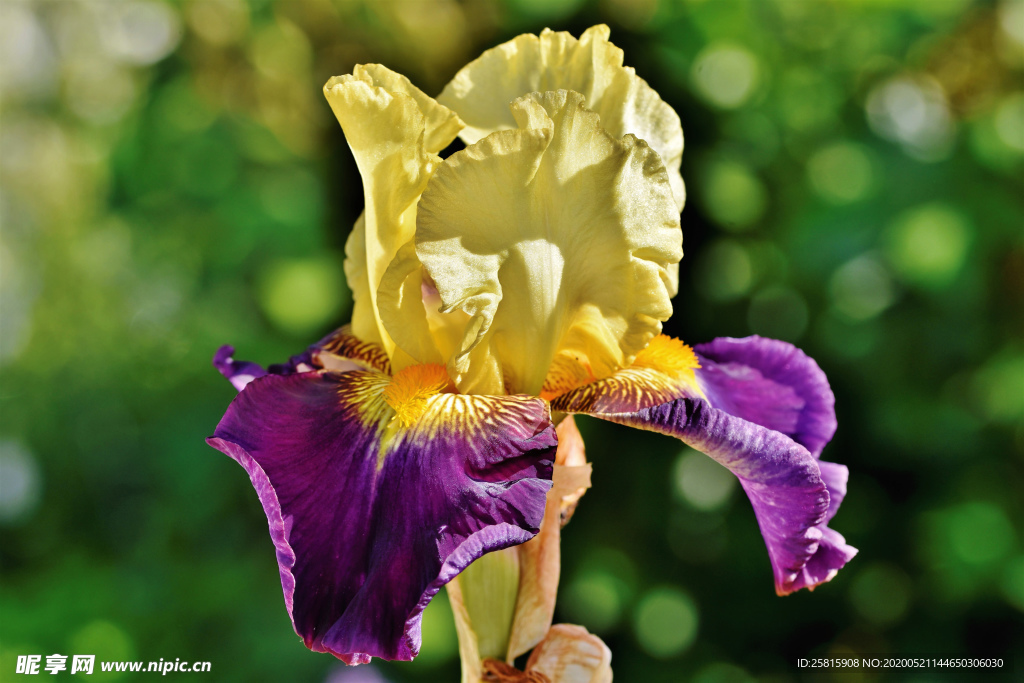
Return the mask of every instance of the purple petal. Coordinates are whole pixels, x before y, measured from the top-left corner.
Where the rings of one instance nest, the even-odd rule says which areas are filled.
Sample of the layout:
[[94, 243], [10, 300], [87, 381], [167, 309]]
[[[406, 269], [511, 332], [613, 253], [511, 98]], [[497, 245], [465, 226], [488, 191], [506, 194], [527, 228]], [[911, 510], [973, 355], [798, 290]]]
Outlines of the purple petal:
[[835, 515], [847, 491], [847, 484], [849, 473], [848, 468], [844, 465], [820, 461], [819, 467], [822, 478], [828, 488], [830, 495], [830, 504], [825, 521], [830, 521]]
[[674, 347], [665, 345], [643, 363], [553, 398], [552, 410], [589, 413], [609, 420], [673, 435], [722, 463], [737, 475], [753, 506], [769, 552], [778, 593], [785, 594], [827, 581], [857, 553], [840, 535], [826, 527], [844, 497], [847, 472], [844, 466], [821, 462], [798, 440], [820, 450], [835, 431], [832, 393], [818, 366], [790, 344], [754, 337], [746, 340], [720, 339], [697, 348], [702, 366], [689, 376], [677, 368], [686, 366], [686, 348], [678, 347], [679, 358], [663, 356]]
[[214, 356], [213, 364], [240, 392], [251, 380], [268, 375], [288, 375], [320, 369], [342, 372], [371, 369], [390, 374], [390, 362], [383, 348], [370, 342], [364, 342], [352, 335], [347, 325], [331, 333], [299, 354], [291, 356], [286, 363], [269, 365], [267, 369], [253, 362], [233, 360], [234, 347], [227, 345], [220, 347]]
[[241, 391], [251, 380], [267, 375], [267, 370], [258, 364], [246, 361], [234, 361], [233, 356], [235, 349], [229, 345], [223, 345], [217, 351], [212, 361], [215, 368], [226, 378], [230, 381], [237, 391]]
[[848, 468], [843, 465], [822, 461], [818, 462], [822, 480], [827, 486], [830, 496], [830, 504], [823, 521], [818, 527], [823, 531], [818, 550], [794, 582], [793, 591], [806, 587], [811, 590], [816, 586], [833, 578], [837, 571], [857, 554], [857, 549], [848, 545], [842, 535], [825, 526], [835, 515], [847, 492]]
[[525, 542], [537, 533], [543, 514], [557, 438], [545, 402], [530, 397], [489, 397], [440, 394], [429, 398], [426, 411], [411, 428], [397, 427], [381, 394], [391, 379], [378, 372], [356, 371], [343, 373], [323, 372], [267, 377], [246, 387], [234, 400], [209, 443], [238, 461], [248, 472], [266, 513], [277, 554], [286, 603], [296, 631], [312, 650], [331, 652], [348, 663], [366, 663], [372, 656], [409, 661], [419, 652], [421, 611], [440, 587], [484, 553]]
[[[670, 435], [705, 453], [732, 471], [739, 479], [751, 502], [769, 553], [778, 594], [784, 595], [805, 587], [810, 588], [830, 579], [857, 552], [845, 544], [841, 536], [826, 527], [830, 509], [829, 491], [818, 462], [808, 450], [783, 434], [713, 408], [704, 400], [686, 398], [647, 408], [628, 414], [599, 414], [603, 419]], [[838, 474], [837, 465], [827, 464], [830, 479]]]
[[703, 366], [696, 372], [698, 381], [713, 406], [736, 416], [790, 436], [817, 457], [834, 434], [837, 426], [834, 408], [834, 397], [824, 373], [815, 362], [795, 346], [781, 341], [752, 336], [743, 339], [721, 338], [694, 347]]
[[857, 554], [858, 550], [847, 544], [843, 536], [822, 523], [819, 527], [822, 533], [817, 550], [790, 585], [786, 593], [794, 592], [803, 588], [813, 591], [816, 586], [829, 581], [837, 574], [839, 570]]

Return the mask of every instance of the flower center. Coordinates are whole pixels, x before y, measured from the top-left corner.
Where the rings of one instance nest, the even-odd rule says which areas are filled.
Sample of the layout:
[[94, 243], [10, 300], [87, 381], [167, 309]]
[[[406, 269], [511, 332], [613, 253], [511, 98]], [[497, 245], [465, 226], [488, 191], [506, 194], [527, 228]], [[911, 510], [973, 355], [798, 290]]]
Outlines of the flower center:
[[549, 370], [539, 397], [549, 401], [562, 394], [594, 381], [597, 379], [589, 362], [572, 354], [559, 354], [555, 358]]
[[[695, 386], [695, 370], [701, 367], [694, 350], [680, 340], [664, 335], [656, 335], [636, 356], [629, 368], [638, 368], [652, 370], [671, 379], [684, 381]], [[596, 376], [586, 359], [573, 354], [562, 354], [556, 357], [549, 370], [540, 397], [550, 401], [563, 394], [596, 381], [602, 378]]]
[[422, 364], [407, 367], [395, 374], [384, 391], [384, 400], [396, 413], [395, 417], [403, 427], [408, 427], [415, 423], [425, 412], [429, 398], [444, 391], [449, 386], [449, 378], [444, 366], [439, 364]]
[[695, 376], [694, 370], [701, 367], [698, 359], [693, 349], [678, 339], [662, 334], [653, 338], [648, 345], [637, 354], [632, 366], [652, 369], [663, 373], [673, 378], [693, 380]]

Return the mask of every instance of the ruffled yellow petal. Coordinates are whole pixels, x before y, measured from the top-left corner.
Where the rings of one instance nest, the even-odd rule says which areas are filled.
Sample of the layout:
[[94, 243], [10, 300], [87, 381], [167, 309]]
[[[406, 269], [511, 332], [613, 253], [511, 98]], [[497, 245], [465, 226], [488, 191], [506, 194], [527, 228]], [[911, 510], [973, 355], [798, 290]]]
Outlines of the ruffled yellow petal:
[[462, 393], [540, 393], [556, 355], [569, 355], [600, 379], [629, 364], [671, 314], [669, 266], [682, 258], [682, 234], [669, 180], [660, 157], [644, 142], [629, 134], [619, 139], [605, 131], [598, 116], [583, 106], [583, 95], [567, 91], [529, 94], [511, 105], [520, 129], [494, 133], [449, 158], [432, 178], [420, 201], [415, 241], [417, 255], [438, 289], [444, 315], [460, 309], [470, 316], [458, 350], [448, 361], [449, 372]]
[[363, 81], [382, 88], [393, 94], [399, 93], [410, 96], [415, 102], [424, 118], [424, 134], [423, 147], [429, 153], [436, 154], [447, 147], [465, 126], [456, 113], [426, 94], [411, 83], [408, 78], [379, 64], [356, 65], [353, 75]]
[[459, 71], [437, 100], [458, 114], [467, 125], [459, 135], [468, 143], [473, 143], [494, 131], [514, 128], [516, 124], [508, 108], [510, 101], [528, 93], [562, 89], [573, 90], [584, 95], [587, 107], [599, 114], [604, 128], [618, 139], [628, 133], [646, 141], [661, 157], [666, 167], [679, 211], [685, 200], [685, 188], [679, 171], [683, 149], [683, 134], [678, 116], [632, 68], [623, 66], [624, 52], [609, 41], [610, 29], [604, 24], [587, 29], [578, 40], [568, 33], [545, 30], [539, 35], [525, 34], [489, 50]]
[[[610, 29], [604, 24], [586, 30], [578, 40], [569, 33], [545, 30], [539, 35], [525, 34], [489, 50], [459, 71], [438, 97], [438, 101], [457, 112], [467, 125], [459, 135], [468, 145], [495, 131], [514, 128], [516, 124], [508, 106], [512, 100], [527, 93], [562, 89], [573, 90], [584, 95], [586, 106], [599, 114], [604, 128], [617, 138], [629, 133], [645, 141], [663, 158], [679, 212], [683, 208], [686, 195], [680, 167], [684, 144], [683, 133], [678, 115], [632, 68], [623, 65], [624, 52], [609, 41]], [[678, 292], [678, 264], [671, 264], [668, 269], [671, 297]]]
[[376, 301], [378, 288], [387, 267], [402, 245], [411, 239], [415, 230], [416, 202], [441, 159], [435, 155], [453, 140], [462, 124], [456, 115], [421, 92], [404, 77], [379, 65], [356, 66], [352, 74], [333, 78], [324, 86], [324, 92], [346, 136], [363, 180], [366, 208], [346, 244], [346, 273], [354, 298], [352, 330], [359, 338], [382, 344], [397, 369], [414, 362], [413, 358], [396, 351], [395, 344], [381, 323]]

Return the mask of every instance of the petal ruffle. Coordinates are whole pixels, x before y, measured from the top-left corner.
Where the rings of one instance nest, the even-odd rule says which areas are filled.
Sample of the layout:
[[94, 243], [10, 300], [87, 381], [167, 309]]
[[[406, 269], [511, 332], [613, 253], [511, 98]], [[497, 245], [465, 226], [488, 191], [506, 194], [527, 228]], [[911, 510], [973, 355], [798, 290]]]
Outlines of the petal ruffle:
[[[411, 240], [415, 231], [416, 203], [428, 180], [441, 160], [436, 154], [453, 140], [462, 125], [456, 114], [423, 93], [402, 76], [379, 65], [359, 65], [351, 74], [330, 79], [324, 87], [324, 93], [344, 132], [363, 180], [366, 209], [353, 229], [346, 246], [346, 274], [354, 299], [353, 330], [360, 338], [382, 344], [398, 370], [415, 361], [396, 352], [394, 343], [383, 327], [377, 311], [377, 290], [387, 267], [402, 245]], [[411, 323], [425, 328], [421, 310]]]
[[744, 338], [718, 338], [695, 349], [702, 362], [696, 378], [713, 406], [734, 415], [788, 435], [817, 456], [834, 435], [837, 424], [834, 407], [834, 396], [825, 375], [816, 362], [790, 343], [756, 336]]
[[540, 35], [524, 34], [489, 50], [459, 71], [437, 100], [458, 114], [467, 124], [459, 135], [470, 145], [494, 131], [516, 128], [516, 123], [508, 108], [509, 103], [527, 93], [566, 89], [582, 93], [588, 108], [599, 114], [603, 127], [618, 139], [629, 133], [645, 141], [660, 155], [668, 172], [678, 210], [682, 209], [685, 199], [684, 185], [679, 171], [683, 149], [683, 133], [678, 115], [631, 67], [623, 66], [624, 52], [609, 41], [610, 30], [605, 24], [589, 28], [578, 40], [567, 32], [554, 32], [546, 28]]
[[423, 147], [427, 153], [437, 154], [446, 148], [455, 138], [465, 125], [454, 111], [427, 95], [413, 84], [407, 77], [379, 64], [361, 64], [354, 68], [353, 75], [363, 81], [384, 89], [393, 95], [400, 94], [412, 97], [423, 116]]
[[671, 313], [667, 268], [681, 258], [682, 234], [662, 161], [646, 144], [630, 135], [618, 140], [603, 130], [597, 115], [585, 108], [578, 92], [531, 93], [512, 104], [520, 129], [492, 134], [449, 158], [431, 179], [420, 201], [415, 241], [417, 255], [436, 286], [446, 311], [460, 309], [471, 316], [458, 353], [448, 360], [449, 372], [462, 392], [498, 395], [508, 393], [539, 394], [550, 366], [558, 354], [570, 354], [600, 378], [629, 363]]
[[[778, 426], [783, 418], [755, 403], [758, 396], [770, 404], [782, 394], [784, 409], [780, 413], [791, 418], [786, 424], [798, 425], [804, 402], [794, 388], [790, 395], [764, 377], [785, 376], [765, 363], [765, 375], [728, 366], [721, 374], [732, 371], [751, 381], [720, 381], [708, 364], [692, 373], [667, 374], [654, 367], [630, 367], [604, 380], [595, 381], [552, 399], [552, 410], [588, 413], [607, 420], [671, 435], [713, 458], [737, 475], [752, 504], [770, 555], [777, 592], [781, 595], [829, 581], [857, 552], [837, 533], [826, 527], [844, 497], [847, 470], [844, 466], [818, 461], [810, 451], [785, 433], [743, 417], [752, 416]], [[705, 383], [701, 376], [709, 371], [717, 380]], [[720, 340], [699, 348], [716, 347]], [[790, 368], [790, 377], [801, 375]], [[821, 402], [807, 401], [807, 405], [825, 404]], [[812, 385], [805, 381], [801, 391]]]
[[794, 591], [804, 587], [810, 589], [833, 578], [837, 572], [842, 567], [857, 554], [857, 549], [847, 544], [843, 536], [825, 525], [834, 517], [847, 492], [848, 468], [844, 465], [829, 462], [819, 461], [818, 463], [822, 479], [828, 488], [830, 499], [829, 508], [823, 521], [819, 526], [822, 532], [818, 550], [808, 562], [792, 586]]
[[410, 660], [420, 645], [419, 624], [422, 610], [438, 589], [484, 553], [528, 541], [537, 531], [542, 519], [556, 439], [545, 402], [527, 397], [475, 397], [440, 393], [429, 398], [421, 418], [407, 429], [397, 425], [383, 394], [391, 379], [381, 373], [362, 371], [340, 373], [322, 372], [267, 377], [249, 384], [230, 406], [209, 443], [238, 461], [248, 471], [267, 515], [278, 558], [285, 598], [296, 631], [312, 650], [331, 652], [348, 663], [366, 662], [371, 657]]

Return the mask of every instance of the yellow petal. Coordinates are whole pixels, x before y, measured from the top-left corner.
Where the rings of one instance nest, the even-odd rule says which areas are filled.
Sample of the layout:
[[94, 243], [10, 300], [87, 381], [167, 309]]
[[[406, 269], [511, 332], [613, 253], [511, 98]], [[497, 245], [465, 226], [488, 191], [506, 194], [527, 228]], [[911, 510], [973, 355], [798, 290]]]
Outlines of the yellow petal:
[[449, 372], [462, 393], [540, 393], [555, 356], [569, 354], [600, 378], [628, 365], [671, 315], [669, 267], [682, 257], [679, 217], [662, 160], [647, 144], [628, 134], [620, 140], [603, 130], [598, 115], [585, 108], [579, 92], [531, 93], [511, 105], [521, 128], [494, 133], [449, 158], [432, 178], [420, 201], [415, 241], [417, 255], [438, 289], [445, 315], [459, 309], [470, 316], [457, 353], [448, 360]]
[[362, 339], [380, 343], [397, 366], [415, 362], [411, 357], [396, 353], [395, 344], [381, 323], [376, 301], [378, 287], [387, 267], [401, 246], [411, 239], [415, 230], [416, 202], [440, 160], [435, 153], [452, 142], [462, 124], [456, 115], [421, 92], [404, 77], [379, 65], [357, 66], [353, 74], [333, 78], [324, 86], [324, 92], [346, 136], [363, 180], [366, 209], [346, 244], [346, 273], [354, 296], [353, 332]]
[[451, 143], [465, 125], [455, 112], [427, 95], [411, 83], [408, 78], [379, 64], [356, 65], [353, 75], [363, 81], [382, 88], [393, 94], [398, 93], [410, 96], [415, 102], [424, 118], [424, 148], [429, 153], [437, 154]]
[[353, 308], [350, 326], [353, 334], [364, 341], [381, 345], [383, 344], [381, 332], [377, 320], [376, 309], [370, 296], [370, 288], [367, 270], [365, 212], [359, 216], [350, 233], [345, 246], [346, 258], [344, 264], [345, 275], [353, 297]]
[[[508, 106], [512, 100], [527, 93], [562, 89], [573, 90], [584, 95], [586, 106], [600, 115], [604, 128], [617, 138], [629, 133], [645, 141], [663, 158], [679, 212], [683, 208], [686, 195], [680, 167], [684, 144], [683, 133], [678, 115], [632, 68], [624, 66], [624, 52], [609, 41], [610, 29], [604, 24], [586, 30], [578, 40], [568, 33], [545, 30], [539, 35], [525, 34], [489, 50], [459, 71], [438, 97], [438, 101], [457, 112], [467, 125], [459, 135], [468, 145], [495, 131], [514, 128], [515, 123]], [[678, 264], [671, 264], [668, 269], [671, 297], [678, 292]]]
[[683, 134], [678, 115], [632, 68], [623, 66], [624, 53], [609, 41], [610, 29], [603, 24], [587, 29], [578, 40], [568, 33], [545, 30], [539, 35], [525, 34], [489, 50], [459, 71], [438, 98], [439, 102], [458, 113], [467, 124], [460, 135], [467, 143], [473, 143], [494, 131], [515, 128], [515, 122], [508, 108], [510, 102], [526, 93], [561, 89], [574, 90], [584, 95], [587, 107], [599, 114], [606, 130], [617, 138], [629, 133], [647, 142], [662, 158], [668, 171], [678, 209], [682, 209], [685, 198], [684, 185], [679, 171], [683, 149]]
[[528, 661], [526, 669], [527, 673], [541, 673], [553, 682], [564, 683], [611, 683], [613, 679], [611, 667], [611, 652], [599, 637], [590, 634], [584, 627], [566, 624], [560, 624], [552, 627], [544, 641], [534, 650]]
[[[442, 343], [440, 347], [435, 340], [435, 332], [430, 322], [437, 317], [436, 311], [432, 314], [423, 293], [424, 288], [422, 266], [415, 252], [415, 243], [411, 240], [400, 248], [383, 275], [377, 294], [377, 310], [384, 328], [400, 350], [407, 354], [418, 363], [443, 363], [444, 356], [438, 351], [445, 348], [446, 337], [441, 330], [436, 333]], [[447, 340], [447, 348], [451, 347], [453, 342]]]
[[586, 462], [584, 444], [572, 416], [568, 416], [557, 426], [558, 444], [553, 475], [553, 485], [547, 496], [544, 516], [538, 536], [517, 547], [520, 569], [519, 588], [506, 659], [510, 663], [537, 645], [549, 630], [553, 616], [560, 572], [560, 533], [563, 509], [572, 508], [590, 485], [591, 465]]

